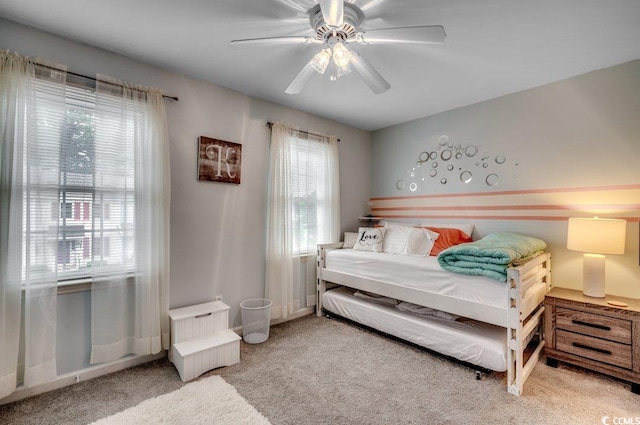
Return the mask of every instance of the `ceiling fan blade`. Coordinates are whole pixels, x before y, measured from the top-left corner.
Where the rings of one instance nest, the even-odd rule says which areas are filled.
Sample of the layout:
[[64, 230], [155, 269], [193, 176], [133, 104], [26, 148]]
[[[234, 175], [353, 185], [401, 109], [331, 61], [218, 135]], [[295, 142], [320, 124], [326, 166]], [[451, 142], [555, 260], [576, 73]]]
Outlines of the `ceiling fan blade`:
[[290, 94], [296, 94], [300, 93], [311, 77], [315, 71], [310, 62], [308, 62], [302, 69], [289, 85], [285, 91], [285, 93]]
[[308, 44], [310, 43], [321, 42], [313, 37], [307, 36], [283, 36], [279, 37], [271, 37], [259, 38], [241, 39], [233, 40], [229, 43], [236, 45], [261, 45], [268, 44], [272, 45], [289, 44]]
[[442, 44], [446, 36], [443, 26], [414, 26], [412, 27], [401, 27], [371, 30], [363, 31], [357, 35], [357, 41], [362, 44], [375, 43], [403, 43], [426, 44]]
[[375, 70], [372, 65], [368, 63], [365, 59], [356, 52], [352, 52], [350, 64], [375, 94], [380, 94], [385, 92], [390, 88], [390, 84]]
[[339, 27], [343, 25], [344, 6], [343, 0], [319, 0], [320, 7], [325, 21], [328, 26], [333, 27]]

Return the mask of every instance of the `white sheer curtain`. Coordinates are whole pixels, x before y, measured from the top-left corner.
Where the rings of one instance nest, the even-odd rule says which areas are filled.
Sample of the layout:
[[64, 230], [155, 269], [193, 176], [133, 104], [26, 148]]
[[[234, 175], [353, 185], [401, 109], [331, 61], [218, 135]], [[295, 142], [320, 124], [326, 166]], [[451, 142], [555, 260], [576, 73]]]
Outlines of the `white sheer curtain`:
[[[153, 354], [169, 347], [168, 289], [169, 281], [169, 217], [170, 185], [167, 123], [162, 93], [154, 89], [144, 90], [98, 82], [96, 96], [66, 87], [66, 72], [62, 67], [36, 62], [7, 51], [0, 51], [0, 398], [10, 395], [21, 381], [24, 387], [33, 387], [56, 377], [56, 316], [58, 272], [84, 278], [89, 269], [92, 280], [92, 363], [114, 360], [128, 354]], [[92, 123], [85, 134], [91, 134], [90, 144], [78, 149], [67, 130], [71, 127], [80, 127]], [[74, 268], [68, 253], [71, 246], [74, 253], [89, 261]], [[84, 203], [83, 221], [68, 214], [78, 215]], [[85, 121], [75, 121], [80, 114]]]
[[[0, 399], [12, 393], [21, 380], [25, 388], [38, 385], [56, 377], [55, 343], [56, 339], [57, 263], [59, 198], [60, 152], [61, 135], [65, 114], [65, 88], [66, 72], [60, 67], [55, 69], [38, 65], [29, 59], [3, 50], [0, 54], [0, 302]], [[20, 329], [21, 321], [24, 327], [24, 358], [18, 358], [21, 340]]]
[[272, 302], [272, 319], [284, 318], [300, 309], [300, 296], [299, 285], [301, 256], [312, 257], [312, 265], [315, 257], [316, 243], [338, 242], [340, 229], [339, 218], [339, 183], [337, 138], [333, 137], [320, 137], [307, 134], [280, 123], [274, 123], [272, 127], [270, 153], [270, 175], [269, 180], [265, 294]]
[[[109, 215], [97, 214], [105, 223], [105, 234], [99, 238], [100, 249], [94, 249], [92, 267], [92, 340], [91, 363], [109, 362], [128, 354], [143, 355], [154, 354], [169, 347], [168, 289], [169, 285], [169, 219], [170, 185], [167, 123], [162, 93], [156, 90], [127, 86], [121, 82], [116, 82], [99, 76], [96, 91], [95, 125], [96, 149], [95, 186], [104, 198], [97, 203], [106, 209], [108, 205]], [[108, 248], [110, 261], [103, 261]], [[120, 259], [113, 262], [114, 252]]]

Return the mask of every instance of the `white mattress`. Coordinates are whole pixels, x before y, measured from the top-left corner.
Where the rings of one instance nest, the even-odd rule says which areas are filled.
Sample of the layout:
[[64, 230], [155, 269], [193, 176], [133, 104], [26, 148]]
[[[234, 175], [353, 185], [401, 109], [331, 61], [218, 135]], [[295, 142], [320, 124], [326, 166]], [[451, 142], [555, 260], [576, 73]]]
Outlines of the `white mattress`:
[[451, 297], [506, 309], [508, 305], [507, 283], [480, 276], [471, 276], [449, 272], [443, 269], [439, 264], [435, 256], [421, 257], [383, 253], [377, 253], [347, 249], [337, 249], [327, 251], [325, 268], [335, 271], [386, 282], [400, 284], [404, 286]]
[[398, 310], [392, 306], [374, 303], [353, 296], [353, 290], [344, 287], [340, 287], [323, 293], [322, 305], [325, 309], [340, 316], [454, 358], [491, 370], [503, 372], [507, 369], [506, 329], [493, 325], [471, 320], [456, 321], [429, 316], [419, 316]]

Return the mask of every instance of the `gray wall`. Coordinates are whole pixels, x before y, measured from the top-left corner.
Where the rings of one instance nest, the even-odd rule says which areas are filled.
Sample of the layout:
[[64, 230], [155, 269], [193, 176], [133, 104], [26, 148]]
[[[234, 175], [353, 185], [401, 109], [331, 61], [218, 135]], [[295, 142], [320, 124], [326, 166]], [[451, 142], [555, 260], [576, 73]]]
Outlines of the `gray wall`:
[[[240, 325], [239, 303], [244, 299], [264, 296], [266, 197], [269, 139], [268, 121], [281, 121], [309, 131], [335, 135], [341, 139], [339, 146], [341, 182], [341, 216], [343, 229], [358, 228], [357, 217], [366, 212], [370, 183], [370, 133], [315, 116], [254, 98], [208, 83], [146, 65], [131, 59], [0, 19], [0, 48], [13, 50], [23, 55], [42, 58], [67, 66], [70, 71], [92, 75], [100, 73], [138, 84], [158, 87], [170, 95], [180, 97], [179, 102], [166, 101], [169, 126], [172, 193], [171, 210], [171, 274], [170, 307], [174, 308], [211, 301], [217, 295], [222, 295], [231, 308], [230, 315], [231, 327]], [[60, 296], [58, 330], [59, 374], [86, 366], [88, 334], [89, 297], [81, 293]], [[238, 185], [197, 182], [197, 138], [202, 135], [243, 144], [242, 183]]]
[[[640, 59], [562, 81], [372, 132], [371, 197], [388, 197], [471, 193], [495, 191], [521, 191], [545, 189], [629, 185], [638, 185], [640, 181]], [[552, 254], [553, 282], [555, 286], [581, 289], [582, 254], [566, 250], [567, 222], [562, 220], [470, 220], [476, 224], [475, 238], [500, 229], [536, 235], [546, 241]], [[445, 163], [441, 161], [438, 178], [413, 179], [409, 174], [415, 166], [421, 152], [437, 148], [441, 135], [448, 135], [451, 141], [477, 145], [480, 153], [466, 166], [474, 172], [473, 181], [463, 184], [455, 173], [450, 176], [446, 184], [439, 183]], [[634, 197], [623, 200], [634, 208], [630, 211], [625, 254], [607, 256], [606, 269], [607, 291], [613, 294], [640, 297], [640, 268], [638, 264], [638, 237], [639, 199]], [[488, 155], [487, 170], [495, 170], [501, 177], [498, 186], [488, 188], [483, 177], [486, 172], [478, 162], [484, 153]], [[395, 187], [398, 179], [406, 182], [417, 181], [417, 189], [413, 192]], [[496, 155], [504, 156], [507, 162], [498, 166], [494, 160]], [[449, 197], [449, 203], [464, 202], [463, 198]], [[580, 216], [585, 215], [585, 211], [576, 210], [571, 213]], [[428, 205], [435, 198], [424, 198], [424, 205]], [[592, 203], [607, 202], [595, 198]], [[421, 169], [432, 166], [428, 161]]]

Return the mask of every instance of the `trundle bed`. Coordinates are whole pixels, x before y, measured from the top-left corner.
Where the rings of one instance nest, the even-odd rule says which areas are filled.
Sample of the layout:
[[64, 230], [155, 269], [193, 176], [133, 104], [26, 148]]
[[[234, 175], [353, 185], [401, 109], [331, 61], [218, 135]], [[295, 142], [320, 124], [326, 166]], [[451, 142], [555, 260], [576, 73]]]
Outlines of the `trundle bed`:
[[[440, 266], [436, 257], [417, 257], [342, 249], [341, 243], [318, 245], [317, 267], [317, 315], [329, 312], [429, 349], [485, 369], [507, 373], [507, 391], [518, 396], [522, 393], [524, 383], [538, 360], [544, 344], [542, 336], [543, 300], [550, 287], [550, 254], [543, 253], [518, 266], [509, 266], [506, 270], [506, 283], [482, 276], [471, 276], [447, 271]], [[438, 311], [434, 314], [419, 316], [409, 311], [401, 311], [392, 304], [395, 301], [412, 305], [429, 307]]]

